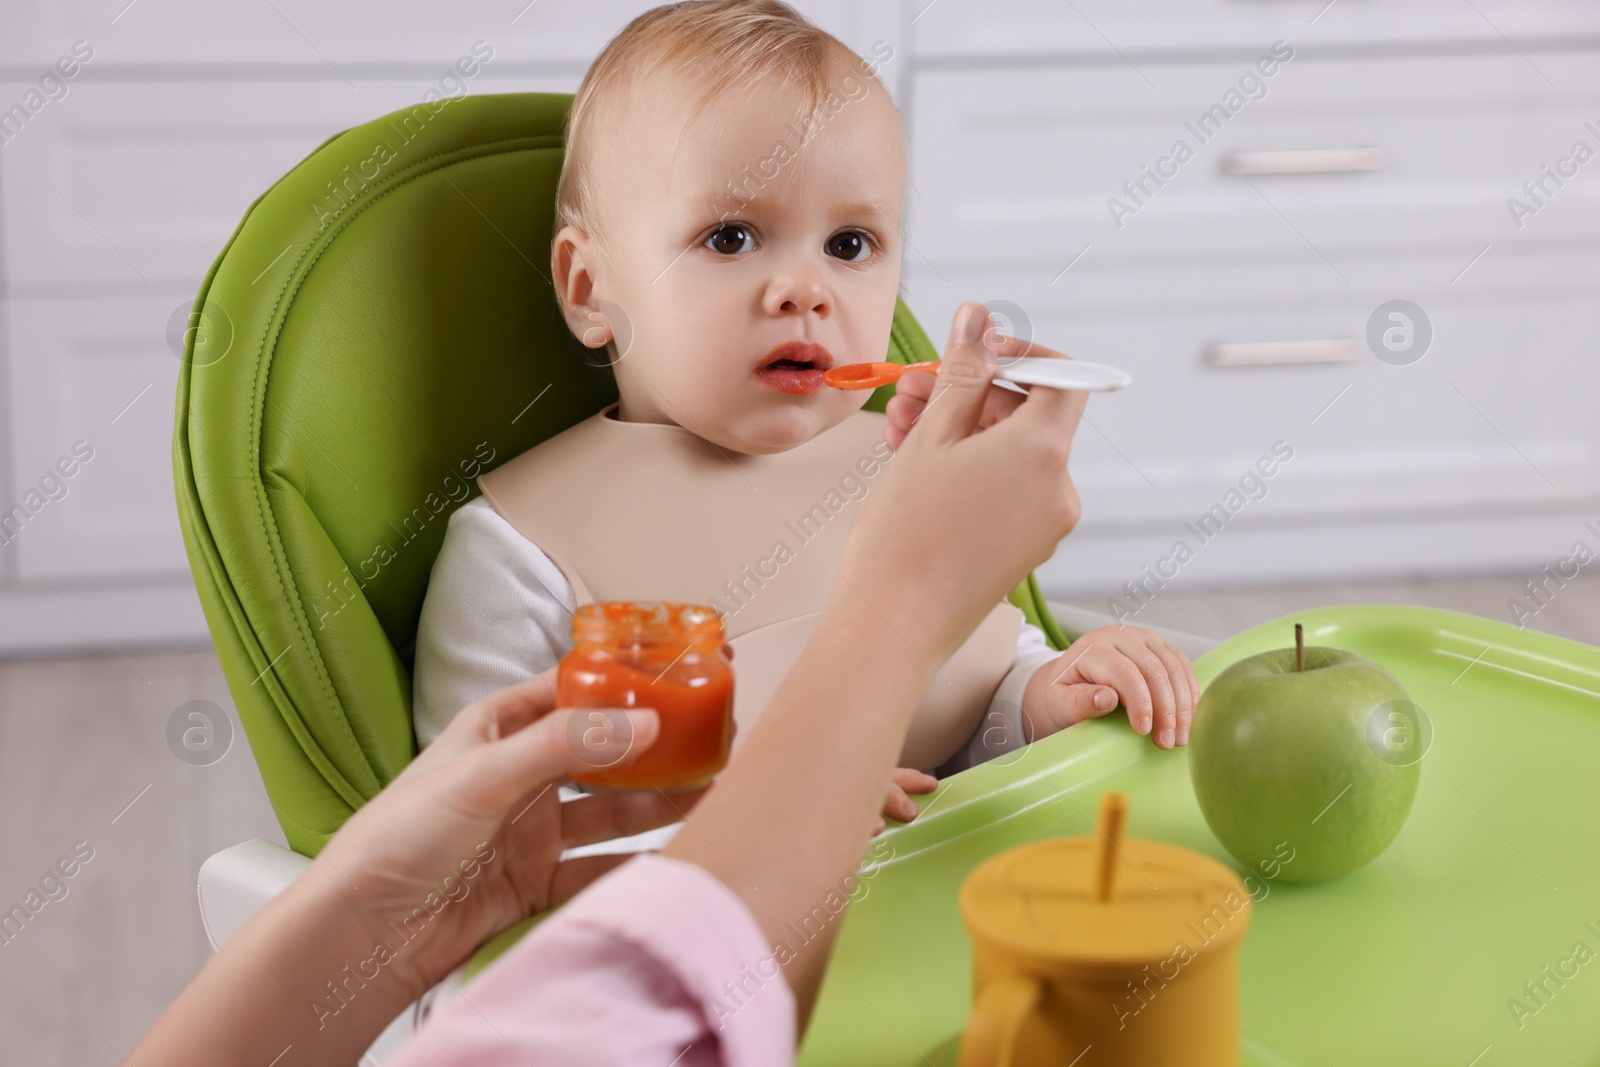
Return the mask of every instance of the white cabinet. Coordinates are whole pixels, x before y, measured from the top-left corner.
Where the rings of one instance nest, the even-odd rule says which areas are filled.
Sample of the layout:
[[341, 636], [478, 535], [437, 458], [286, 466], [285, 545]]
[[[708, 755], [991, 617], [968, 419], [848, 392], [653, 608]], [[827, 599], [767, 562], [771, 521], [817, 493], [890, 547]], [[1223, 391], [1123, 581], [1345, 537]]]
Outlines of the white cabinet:
[[[422, 78], [363, 79], [359, 91], [340, 84], [229, 80], [203, 86], [177, 80], [141, 80], [115, 87], [91, 85], [58, 111], [45, 111], [0, 153], [6, 276], [14, 291], [34, 292], [46, 285], [84, 290], [97, 283], [132, 291], [158, 284], [177, 285], [190, 297], [253, 200], [331, 135], [422, 99], [432, 84]], [[490, 59], [467, 84], [470, 92], [572, 91], [572, 79], [557, 76], [515, 77], [496, 72]], [[18, 90], [15, 84], [0, 83], [0, 93]]]
[[[1591, 415], [1600, 384], [1600, 262], [1599, 249], [1586, 255], [1487, 257], [1453, 285], [1466, 257], [1347, 263], [1351, 284], [1340, 282], [1316, 256], [1280, 264], [1094, 271], [1083, 262], [1054, 286], [1045, 275], [917, 275], [911, 293], [932, 335], [944, 338], [956, 306], [964, 299], [1012, 300], [1030, 336], [1081, 358], [1123, 366], [1135, 379], [1129, 390], [1090, 397], [1071, 466], [1085, 506], [1078, 534], [1090, 537], [1142, 529], [1174, 531], [1203, 512], [1279, 439], [1294, 450], [1260, 510], [1285, 523], [1584, 506], [1600, 495], [1600, 431]], [[1367, 322], [1376, 308], [1395, 296], [1413, 300], [1426, 314], [1433, 337], [1424, 356], [1407, 366], [1380, 362], [1366, 349]], [[1216, 366], [1205, 355], [1220, 344], [1276, 346], [1297, 342], [1326, 342], [1357, 357], [1348, 361]]]
[[[919, 64], [957, 66], [983, 62], [1007, 66], [1054, 63], [1066, 58], [1109, 68], [1154, 65], [1186, 53], [1227, 51], [1243, 56], [1272, 40], [1285, 39], [1300, 47], [1358, 49], [1370, 52], [1486, 46], [1509, 52], [1508, 37], [1530, 54], [1558, 41], [1600, 33], [1600, 11], [1585, 0], [1380, 0], [1072, 0], [986, 0], [982, 3], [952, 3], [947, 0], [911, 0]], [[1151, 70], [1145, 76], [1160, 85], [1160, 75]]]
[[[1115, 592], [1184, 539], [1200, 549], [1183, 582], [1304, 579], [1537, 567], [1567, 552], [1600, 500], [1600, 192], [1600, 16], [1591, 5], [1227, 0], [1049, 3], [1002, 0], [987, 5], [919, 4], [910, 95], [913, 190], [905, 278], [909, 301], [941, 344], [957, 304], [984, 299], [1040, 343], [1131, 371], [1132, 388], [1090, 400], [1071, 468], [1084, 500], [1083, 521], [1040, 576], [1052, 596]], [[1432, 341], [1420, 360], [1378, 359], [1368, 338], [1395, 324], [1385, 309], [1395, 300], [1415, 304]], [[1280, 440], [1294, 453], [1268, 480], [1240, 481]], [[1226, 535], [1200, 539], [1193, 528], [1227, 499]]]
[[[601, 48], [635, 16], [657, 5], [647, 0], [592, 0], [579, 4], [531, 0], [457, 0], [445, 6], [431, 0], [278, 0], [257, 4], [221, 4], [204, 0], [91, 0], [69, 4], [39, 0], [8, 0], [0, 43], [0, 65], [45, 66], [79, 40], [87, 41], [97, 54], [89, 66], [96, 75], [109, 66], [119, 80], [151, 70], [204, 82], [220, 77], [269, 75], [316, 82], [331, 78], [360, 86], [362, 73], [441, 74], [477, 40], [488, 42], [500, 62], [537, 66], [578, 79]], [[891, 0], [794, 0], [793, 5], [863, 55], [875, 40], [892, 38], [902, 24], [897, 4]]]
[[9, 303], [8, 374], [14, 394], [28, 401], [14, 408], [10, 475], [16, 501], [29, 514], [8, 543], [14, 577], [23, 582], [105, 580], [159, 577], [180, 578], [188, 571], [174, 505], [171, 463], [158, 460], [170, 453], [174, 391], [180, 363], [163, 342], [166, 323], [178, 302], [158, 297], [98, 299], [25, 299]]
[[220, 65], [247, 64], [302, 78], [355, 78], [354, 66], [448, 64], [476, 40], [488, 40], [501, 58], [577, 64], [577, 74], [615, 31], [652, 4], [638, 0], [607, 0], [579, 5], [559, 5], [521, 0], [458, 0], [446, 6], [424, 0], [280, 0], [259, 4], [220, 4], [199, 0], [97, 0], [73, 4], [13, 0], [0, 53], [0, 62], [25, 64], [53, 60], [62, 47], [77, 39], [88, 40], [100, 55], [94, 62], [185, 69], [191, 76], [214, 77]]
[[[1569, 158], [1577, 140], [1600, 152], [1600, 52], [1541, 53], [1561, 89], [1552, 88], [1516, 53], [1323, 60], [1302, 52], [1283, 63], [1265, 46], [1252, 59], [1161, 64], [1155, 89], [1128, 68], [933, 70], [917, 74], [912, 144], [918, 195], [913, 215], [918, 249], [941, 265], [997, 266], [1020, 259], [1058, 270], [1089, 243], [1103, 256], [1217, 250], [1233, 254], [1319, 249], [1335, 263], [1382, 245], [1460, 245], [1475, 252], [1488, 243], [1600, 235], [1600, 157], [1583, 164]], [[1533, 211], [1513, 215], [1506, 202], [1515, 196]], [[1254, 62], [1264, 56], [1272, 76], [1262, 76]], [[1547, 179], [1542, 166], [1569, 171]]]
[[0, 156], [0, 175], [5, 192], [6, 276], [14, 287], [32, 283], [148, 285], [161, 280], [195, 288], [251, 202], [269, 185], [333, 133], [417, 98], [418, 86], [404, 82], [368, 82], [360, 93], [343, 86], [227, 81], [203, 88], [179, 81], [137, 81], [106, 92], [108, 85], [84, 84], [56, 110], [44, 110]]

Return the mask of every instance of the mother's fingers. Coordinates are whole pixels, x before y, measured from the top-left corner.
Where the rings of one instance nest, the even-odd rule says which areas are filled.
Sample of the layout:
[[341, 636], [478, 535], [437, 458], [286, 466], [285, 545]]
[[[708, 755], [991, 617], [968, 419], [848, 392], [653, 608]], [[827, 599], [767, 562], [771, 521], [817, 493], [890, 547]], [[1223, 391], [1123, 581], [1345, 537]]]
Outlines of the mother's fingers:
[[[928, 405], [928, 401], [923, 397], [909, 394], [902, 388], [897, 388], [896, 394], [889, 399], [885, 409], [887, 420], [884, 437], [891, 448], [897, 450]], [[1010, 415], [1023, 402], [1023, 397], [1016, 392], [991, 384], [978, 423], [980, 429], [992, 426]], [[929, 375], [908, 375], [901, 379], [926, 380]], [[918, 392], [931, 389], [931, 384], [922, 387]]]
[[1033, 386], [1017, 407], [1015, 417], [1004, 420], [1010, 431], [1028, 437], [1059, 439], [1069, 442], [1075, 434], [1089, 396], [1088, 392]]
[[885, 409], [886, 421], [884, 428], [884, 440], [892, 450], [898, 450], [927, 402], [896, 395], [889, 399]]
[[595, 795], [566, 802], [561, 807], [562, 839], [569, 848], [632, 835], [680, 821], [705, 791], [699, 790], [694, 792], [667, 794], [657, 791], [621, 792]]
[[1010, 390], [992, 385], [985, 401], [984, 412], [980, 420], [980, 426], [987, 428], [1003, 420], [1013, 413], [1024, 401], [1024, 396]]
[[1002, 334], [991, 330], [985, 340], [985, 347], [996, 363], [1005, 364], [1022, 357], [1039, 358], [1071, 359], [1072, 357], [1027, 339], [1011, 335]]
[[412, 765], [430, 767], [490, 742], [513, 735], [553, 710], [556, 704], [556, 667], [492, 694], [462, 709], [436, 739], [422, 750]]
[[486, 735], [489, 740], [508, 737], [524, 728], [553, 710], [556, 702], [558, 667], [551, 667], [538, 675], [493, 694], [478, 703], [488, 708], [487, 720], [493, 732]]
[[[1029, 407], [1033, 433], [1045, 433], [1070, 439], [1075, 432], [1088, 398], [1088, 392], [1031, 387], [1028, 396], [1038, 397]], [[1027, 339], [999, 333], [990, 327], [984, 334], [981, 344], [970, 345], [993, 370], [998, 370], [1022, 358], [1071, 359], [1067, 355]], [[906, 433], [936, 389], [939, 375], [903, 374], [896, 388], [896, 396], [906, 395], [914, 401], [896, 413], [905, 423], [898, 428]], [[978, 424], [982, 429], [998, 424], [1028, 403], [1028, 398], [1008, 389], [1002, 389], [991, 383]]]
[[994, 369], [985, 359], [980, 345], [985, 332], [989, 330], [992, 317], [987, 307], [969, 300], [957, 309], [927, 408], [917, 420], [922, 429], [919, 439], [929, 448], [945, 447], [968, 438], [977, 430]]
[[907, 371], [895, 382], [895, 396], [925, 401], [931, 398], [938, 374], [915, 371]]
[[[459, 790], [493, 811], [504, 814], [537, 784], [557, 781], [602, 765], [622, 764], [650, 747], [658, 736], [659, 718], [651, 709], [564, 709], [550, 712], [508, 738], [482, 746], [456, 760], [452, 766]], [[625, 746], [621, 752], [612, 751], [619, 745]]]

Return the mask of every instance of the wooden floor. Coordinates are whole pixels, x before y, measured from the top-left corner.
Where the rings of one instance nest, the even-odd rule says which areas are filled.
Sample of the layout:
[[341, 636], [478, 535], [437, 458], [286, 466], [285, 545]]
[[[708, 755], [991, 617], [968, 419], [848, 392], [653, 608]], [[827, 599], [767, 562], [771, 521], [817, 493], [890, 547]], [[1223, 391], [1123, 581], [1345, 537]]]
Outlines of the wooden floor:
[[0, 952], [0, 1063], [115, 1065], [211, 953], [197, 909], [196, 873], [210, 853], [258, 835], [283, 843], [246, 742], [238, 731], [225, 757], [206, 767], [181, 762], [167, 746], [167, 725], [173, 710], [191, 700], [208, 700], [234, 713], [215, 655], [207, 651], [18, 662], [0, 665], [0, 912], [20, 903], [48, 870], [82, 840], [94, 855], [69, 881], [66, 897], [47, 903]]
[[[114, 1066], [210, 954], [196, 909], [195, 872], [210, 853], [254, 836], [283, 841], [241, 733], [223, 759], [203, 768], [182, 763], [168, 747], [166, 730], [173, 710], [188, 701], [209, 700], [234, 713], [218, 666], [210, 650], [156, 655], [110, 656], [0, 664], [0, 911], [22, 902], [49, 867], [85, 840], [94, 856], [68, 884], [67, 896], [49, 903], [8, 943], [0, 944], [0, 1032], [5, 1064], [68, 1063], [83, 1067]], [[1507, 575], [1440, 581], [1174, 591], [1160, 595], [1134, 620], [1219, 638], [1298, 609], [1337, 603], [1388, 602], [1437, 606], [1512, 621], [1506, 604], [1532, 575]], [[1528, 626], [1600, 645], [1600, 581], [1585, 575], [1554, 592]], [[1104, 602], [1080, 600], [1083, 607], [1104, 611]]]

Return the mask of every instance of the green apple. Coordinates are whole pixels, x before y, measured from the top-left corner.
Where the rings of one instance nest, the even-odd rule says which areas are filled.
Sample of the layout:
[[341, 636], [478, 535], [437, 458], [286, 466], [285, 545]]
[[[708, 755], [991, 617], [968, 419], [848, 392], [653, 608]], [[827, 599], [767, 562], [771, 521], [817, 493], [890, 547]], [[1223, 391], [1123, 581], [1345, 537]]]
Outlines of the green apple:
[[1305, 646], [1303, 668], [1297, 667], [1296, 648], [1277, 649], [1248, 657], [1226, 668], [1204, 691], [1195, 712], [1189, 746], [1192, 781], [1202, 814], [1224, 848], [1259, 876], [1304, 884], [1336, 877], [1367, 864], [1386, 849], [1407, 819], [1419, 781], [1426, 720], [1397, 679], [1377, 663], [1345, 649]]

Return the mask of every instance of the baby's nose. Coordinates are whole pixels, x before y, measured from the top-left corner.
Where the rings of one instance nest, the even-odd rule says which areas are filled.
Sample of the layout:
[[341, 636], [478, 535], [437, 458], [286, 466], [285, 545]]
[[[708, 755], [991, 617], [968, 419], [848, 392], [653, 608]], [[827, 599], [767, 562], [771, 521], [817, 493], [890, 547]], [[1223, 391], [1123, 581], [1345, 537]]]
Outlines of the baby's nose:
[[822, 272], [813, 264], [804, 261], [794, 263], [775, 276], [768, 285], [766, 301], [768, 313], [776, 315], [798, 315], [813, 314], [825, 316], [831, 313], [832, 305], [831, 293]]

